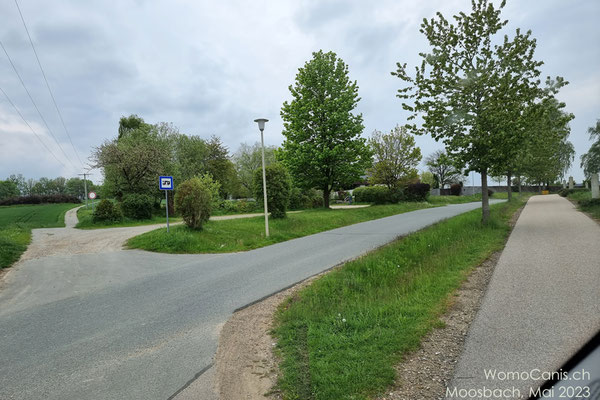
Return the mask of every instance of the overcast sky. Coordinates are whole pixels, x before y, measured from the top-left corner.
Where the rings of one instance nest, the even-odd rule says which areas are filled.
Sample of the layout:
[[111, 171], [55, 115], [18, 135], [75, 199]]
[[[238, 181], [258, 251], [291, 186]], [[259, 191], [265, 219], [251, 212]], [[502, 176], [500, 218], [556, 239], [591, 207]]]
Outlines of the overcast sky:
[[[119, 117], [136, 113], [150, 123], [171, 122], [184, 133], [203, 136], [218, 135], [233, 153], [242, 142], [252, 143], [259, 140], [259, 132], [253, 120], [260, 117], [269, 118], [265, 132], [265, 144], [280, 145], [283, 139], [280, 112], [282, 102], [290, 98], [288, 86], [293, 83], [297, 71], [317, 50], [334, 51], [348, 64], [351, 78], [358, 82], [361, 99], [357, 110], [363, 114], [366, 138], [374, 130], [389, 131], [397, 124], [405, 124], [407, 115], [395, 95], [402, 82], [390, 74], [399, 62], [415, 65], [419, 60], [417, 53], [429, 49], [419, 29], [422, 18], [431, 18], [438, 10], [448, 17], [460, 11], [470, 12], [470, 0], [294, 1], [197, 1], [19, 0], [20, 7], [79, 157], [86, 163], [93, 147], [116, 136]], [[502, 17], [509, 20], [506, 32], [531, 29], [538, 42], [536, 58], [543, 61], [542, 75], [563, 75], [570, 83], [559, 96], [576, 117], [571, 123], [571, 139], [577, 152], [572, 174], [578, 182], [583, 179], [578, 159], [590, 146], [587, 130], [600, 116], [600, 3], [596, 0], [509, 0]], [[0, 48], [0, 85], [60, 162], [45, 149], [0, 92], [0, 180], [15, 172], [32, 178], [64, 176], [71, 177], [83, 171], [55, 110], [36, 62], [14, 0], [0, 0], [0, 38], [52, 131], [66, 154], [60, 150], [32, 105], [4, 53]], [[429, 137], [423, 136], [416, 139], [425, 156], [443, 146]], [[101, 181], [100, 171], [94, 171], [93, 181]]]

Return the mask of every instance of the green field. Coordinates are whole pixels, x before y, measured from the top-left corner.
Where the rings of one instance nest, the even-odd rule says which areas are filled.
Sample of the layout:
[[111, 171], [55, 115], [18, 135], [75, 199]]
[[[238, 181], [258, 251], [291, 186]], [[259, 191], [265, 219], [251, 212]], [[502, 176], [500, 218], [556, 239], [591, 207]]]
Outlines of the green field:
[[284, 302], [279, 308], [273, 333], [277, 339], [277, 350], [282, 358], [278, 389], [285, 399], [321, 400], [330, 399], [365, 399], [381, 394], [395, 379], [394, 365], [401, 361], [404, 354], [417, 348], [422, 337], [434, 328], [442, 326], [439, 316], [447, 309], [451, 296], [472, 269], [496, 251], [503, 247], [510, 230], [509, 220], [515, 211], [524, 204], [525, 197], [510, 202], [491, 206], [491, 222], [485, 226], [481, 225], [481, 210], [476, 210], [450, 219], [394, 242], [325, 275]]
[[8, 267], [18, 260], [21, 255], [26, 249], [31, 239], [31, 229], [38, 228], [64, 227], [64, 216], [67, 210], [78, 206], [78, 204], [66, 203], [68, 204], [52, 204], [30, 205], [4, 206], [0, 206], [0, 268]]
[[321, 209], [306, 210], [298, 213], [290, 213], [286, 219], [270, 219], [270, 237], [266, 239], [264, 229], [264, 217], [259, 217], [207, 222], [202, 231], [194, 231], [185, 226], [175, 226], [168, 235], [165, 229], [158, 229], [130, 239], [127, 243], [130, 248], [137, 248], [156, 252], [175, 253], [208, 253], [241, 251], [253, 249], [312, 234], [356, 223], [435, 206], [425, 202], [419, 203], [415, 202], [375, 206], [365, 208], [329, 210]]

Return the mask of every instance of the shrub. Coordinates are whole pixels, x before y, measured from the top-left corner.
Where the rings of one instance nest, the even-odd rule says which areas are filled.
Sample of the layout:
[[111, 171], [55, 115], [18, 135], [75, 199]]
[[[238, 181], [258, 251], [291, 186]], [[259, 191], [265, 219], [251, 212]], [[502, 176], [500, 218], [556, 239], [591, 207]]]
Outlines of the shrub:
[[238, 201], [230, 200], [224, 200], [219, 207], [223, 212], [228, 213], [241, 213], [241, 214], [254, 212], [257, 211], [257, 202], [251, 202], [244, 200], [236, 200]]
[[451, 195], [456, 196], [460, 196], [462, 191], [462, 185], [458, 184], [460, 183], [455, 183], [450, 186], [450, 191]]
[[[287, 209], [289, 205], [290, 201], [291, 184], [289, 174], [283, 165], [276, 163], [266, 167], [265, 172], [266, 176], [267, 196], [268, 208], [270, 213], [273, 218], [285, 218]], [[254, 189], [256, 200], [260, 202], [263, 197], [263, 192], [262, 169], [257, 169], [254, 176]]]
[[366, 187], [361, 187], [354, 189], [352, 194], [355, 202], [366, 202], [378, 204], [393, 203], [398, 203], [404, 199], [404, 192], [400, 189], [390, 189], [384, 186], [370, 186]]
[[132, 193], [125, 196], [121, 204], [121, 208], [125, 216], [129, 218], [138, 220], [149, 219], [152, 217], [152, 211], [154, 203], [153, 199], [149, 195], [141, 194], [136, 194]]
[[93, 223], [102, 222], [117, 222], [122, 220], [123, 215], [119, 207], [107, 199], [103, 199], [97, 204], [93, 213], [92, 218]]
[[494, 191], [490, 189], [488, 189], [488, 196], [489, 198], [493, 197]]
[[426, 201], [429, 195], [430, 191], [430, 185], [423, 183], [416, 183], [407, 185], [404, 192], [404, 196], [407, 201]]
[[203, 224], [208, 221], [213, 208], [214, 200], [214, 196], [218, 197], [219, 184], [214, 181], [210, 175], [206, 174], [204, 176], [192, 178], [181, 183], [177, 188], [175, 196], [175, 209], [182, 217], [186, 225], [190, 228], [200, 230]]
[[6, 198], [0, 201], [0, 205], [7, 205], [30, 204], [55, 203], [80, 203], [80, 200], [76, 197], [72, 195], [64, 194], [54, 194], [50, 195], [34, 195], [22, 196]]

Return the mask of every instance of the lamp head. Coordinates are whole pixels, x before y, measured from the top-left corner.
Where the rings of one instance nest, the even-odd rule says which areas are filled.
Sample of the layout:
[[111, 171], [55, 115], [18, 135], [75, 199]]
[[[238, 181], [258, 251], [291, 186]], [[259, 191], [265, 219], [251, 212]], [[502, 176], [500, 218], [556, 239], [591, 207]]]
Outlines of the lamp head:
[[259, 130], [262, 131], [260, 132], [264, 131], [265, 123], [268, 122], [268, 119], [260, 118], [258, 119], [256, 119], [253, 121], [258, 123]]

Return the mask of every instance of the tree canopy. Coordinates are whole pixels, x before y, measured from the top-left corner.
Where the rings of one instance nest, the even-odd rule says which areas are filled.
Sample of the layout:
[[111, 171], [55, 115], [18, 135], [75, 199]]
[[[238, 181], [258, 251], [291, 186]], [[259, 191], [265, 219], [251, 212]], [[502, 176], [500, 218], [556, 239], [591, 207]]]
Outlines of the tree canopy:
[[314, 53], [312, 59], [299, 68], [294, 85], [289, 87], [293, 99], [283, 104], [281, 114], [284, 124], [283, 134], [285, 138], [282, 147], [281, 158], [291, 174], [295, 184], [304, 188], [317, 188], [323, 191], [324, 206], [328, 209], [330, 193], [334, 187], [347, 185], [359, 179], [371, 162], [371, 155], [365, 139], [360, 137], [363, 130], [362, 115], [353, 112], [359, 101], [357, 82], [350, 80], [347, 65], [333, 52], [324, 53], [322, 50]]
[[442, 150], [438, 150], [425, 158], [425, 163], [427, 166], [430, 173], [432, 173], [436, 181], [441, 189], [450, 184], [461, 182], [463, 178], [460, 170], [456, 168], [452, 159]]
[[478, 171], [482, 177], [482, 221], [487, 222], [489, 215], [489, 205], [487, 193], [487, 173], [490, 168], [502, 166], [513, 157], [524, 141], [526, 133], [520, 125], [522, 109], [532, 103], [540, 96], [539, 81], [539, 68], [542, 63], [533, 59], [536, 43], [529, 32], [523, 33], [518, 28], [511, 39], [506, 35], [500, 41], [497, 34], [508, 22], [499, 17], [505, 1], [497, 8], [489, 0], [473, 0], [471, 14], [462, 12], [454, 16], [454, 22], [450, 22], [439, 12], [435, 18], [422, 21], [421, 30], [431, 45], [431, 53], [420, 53], [422, 61], [412, 77], [407, 71], [406, 64], [398, 64], [397, 71], [392, 73], [408, 84], [399, 90], [398, 97], [404, 100], [403, 108], [411, 112], [410, 121], [420, 115], [423, 120], [421, 126], [414, 123], [408, 126], [417, 134], [431, 134], [434, 139], [443, 141], [450, 156], [455, 159], [461, 168]]
[[391, 189], [395, 189], [409, 181], [418, 179], [418, 172], [417, 167], [422, 157], [420, 148], [416, 146], [414, 137], [409, 133], [405, 127], [396, 126], [389, 134], [383, 134], [379, 131], [374, 131], [368, 142], [374, 155], [374, 165], [369, 169], [370, 179], [372, 183], [384, 184]]
[[583, 154], [581, 158], [581, 166], [584, 170], [584, 172], [586, 179], [590, 179], [593, 173], [600, 173], [600, 119], [596, 121], [596, 125], [588, 128], [588, 132], [591, 140], [595, 140], [590, 147], [587, 153]]

